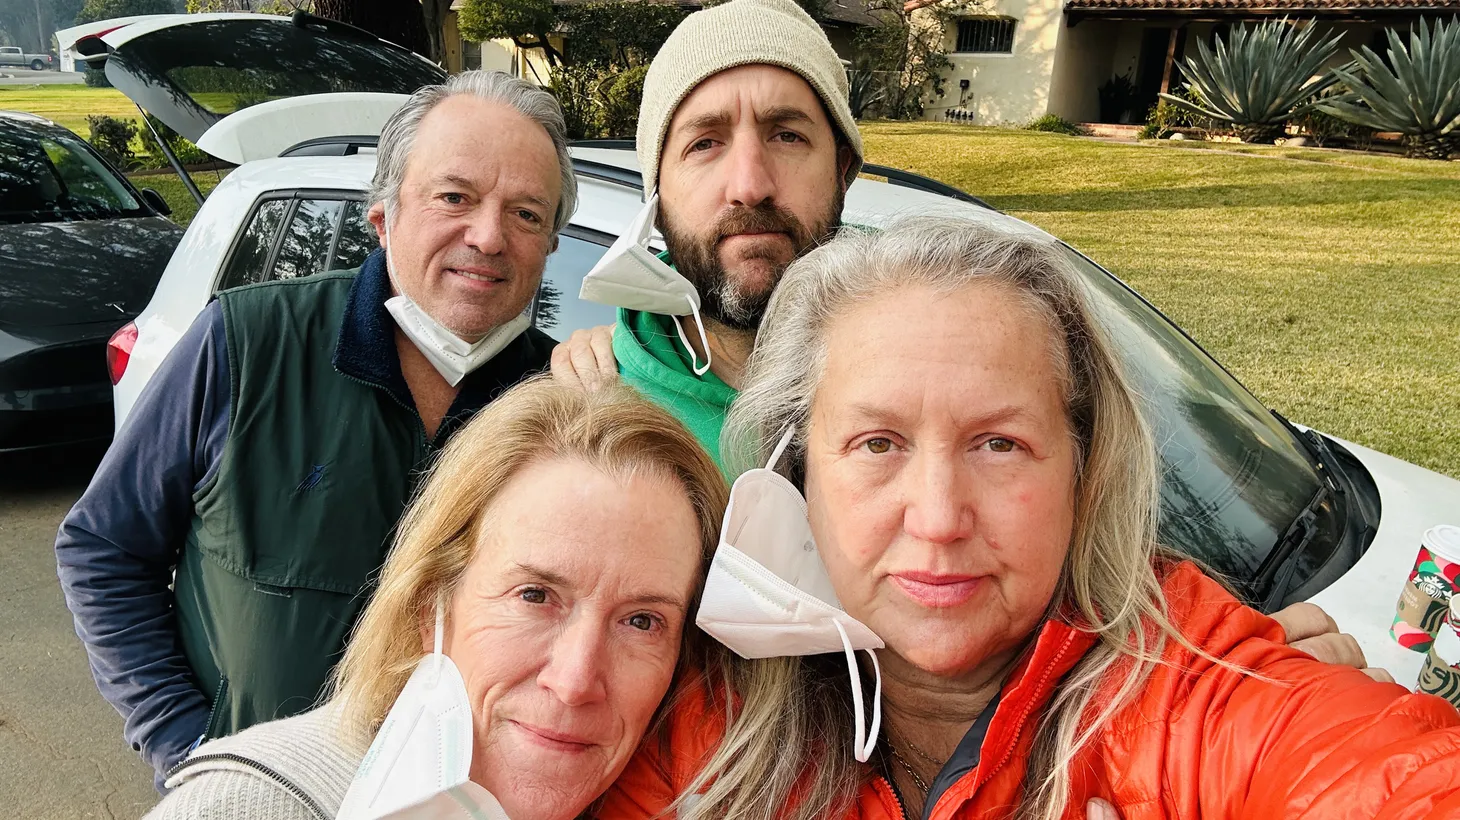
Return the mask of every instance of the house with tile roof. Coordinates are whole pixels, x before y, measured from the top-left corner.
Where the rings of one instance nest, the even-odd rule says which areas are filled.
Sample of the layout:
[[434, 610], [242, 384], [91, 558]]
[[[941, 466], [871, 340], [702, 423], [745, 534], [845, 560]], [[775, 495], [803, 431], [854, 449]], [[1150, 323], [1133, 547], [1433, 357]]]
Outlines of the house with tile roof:
[[[1342, 34], [1338, 63], [1349, 60], [1349, 49], [1368, 45], [1383, 56], [1386, 46], [1385, 29], [1396, 28], [1404, 37], [1414, 22], [1425, 17], [1460, 15], [1460, 0], [975, 0], [946, 27], [946, 49], [953, 66], [945, 73], [944, 96], [931, 100], [923, 115], [930, 120], [954, 119], [981, 124], [1020, 124], [1051, 112], [1074, 122], [1142, 122], [1160, 93], [1180, 86], [1180, 63], [1193, 42], [1224, 34], [1232, 25], [1285, 17], [1298, 25], [1318, 25]], [[1100, 87], [1123, 76], [1134, 86], [1129, 105], [1101, 106]], [[936, 0], [908, 0], [909, 11], [931, 5]]]

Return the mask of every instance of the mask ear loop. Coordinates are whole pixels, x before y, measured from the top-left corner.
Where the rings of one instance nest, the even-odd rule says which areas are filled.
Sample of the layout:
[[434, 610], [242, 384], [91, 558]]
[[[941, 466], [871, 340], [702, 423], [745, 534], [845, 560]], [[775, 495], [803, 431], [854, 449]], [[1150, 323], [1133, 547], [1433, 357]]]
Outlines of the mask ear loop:
[[874, 652], [870, 650], [876, 678], [872, 720], [869, 732], [866, 727], [865, 713], [859, 669], [856, 663], [855, 653], [845, 629], [837, 619], [832, 621], [840, 635], [847, 660], [854, 704], [854, 756], [858, 762], [867, 762], [876, 745], [881, 722], [881, 693], [882, 683], [880, 673], [880, 666]]
[[702, 321], [698, 312], [698, 308], [693, 299], [686, 295], [686, 299], [689, 303], [691, 312], [694, 317], [706, 358], [702, 366], [696, 364], [698, 360], [695, 350], [690, 344], [678, 316], [672, 317], [680, 340], [687, 351], [691, 353], [692, 361], [692, 368], [696, 376], [701, 376], [709, 369], [711, 362], [710, 350]]
[[778, 443], [773, 450], [766, 465], [765, 469], [774, 470], [793, 438], [796, 429], [794, 424], [790, 424], [784, 432]]

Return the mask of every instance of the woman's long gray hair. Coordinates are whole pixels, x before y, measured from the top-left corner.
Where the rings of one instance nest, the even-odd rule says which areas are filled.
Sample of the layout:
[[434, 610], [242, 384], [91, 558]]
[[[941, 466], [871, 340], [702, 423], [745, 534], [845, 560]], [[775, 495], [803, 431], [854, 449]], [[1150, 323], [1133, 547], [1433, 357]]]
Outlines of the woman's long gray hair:
[[[804, 438], [827, 355], [826, 342], [831, 325], [852, 307], [903, 287], [925, 287], [949, 293], [973, 286], [994, 286], [1014, 294], [1051, 332], [1051, 362], [1061, 382], [1069, 427], [1077, 448], [1075, 522], [1067, 559], [1047, 613], [1097, 635], [1098, 643], [1065, 678], [1038, 727], [1019, 817], [1060, 818], [1068, 801], [1070, 762], [1145, 682], [1168, 639], [1190, 644], [1169, 622], [1154, 563], [1163, 555], [1156, 539], [1158, 475], [1154, 442], [1115, 350], [1093, 314], [1082, 285], [1059, 244], [1038, 232], [997, 227], [988, 219], [915, 216], [876, 232], [847, 231], [793, 264], [778, 287], [759, 332], [743, 390], [728, 417], [721, 450], [761, 464], [790, 423], [799, 433], [783, 462], [791, 475], [802, 474]], [[831, 816], [847, 808], [869, 775], [851, 756], [853, 724], [845, 669], [813, 657], [727, 662], [710, 676], [729, 721], [724, 742], [685, 793], [698, 796], [675, 805], [681, 820], [757, 820], [771, 816], [801, 820]]]

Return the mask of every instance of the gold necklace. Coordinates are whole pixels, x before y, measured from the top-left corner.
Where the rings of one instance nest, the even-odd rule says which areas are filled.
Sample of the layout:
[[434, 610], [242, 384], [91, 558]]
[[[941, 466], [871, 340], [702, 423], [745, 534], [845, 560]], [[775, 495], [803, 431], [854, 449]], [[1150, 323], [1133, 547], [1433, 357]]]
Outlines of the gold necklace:
[[929, 786], [906, 759], [899, 753], [896, 747], [889, 740], [888, 747], [894, 760], [909, 774], [922, 796], [926, 797], [929, 791]]
[[910, 741], [903, 739], [900, 743], [908, 748], [925, 761], [940, 768], [944, 765], [946, 761], [941, 761], [921, 749]]

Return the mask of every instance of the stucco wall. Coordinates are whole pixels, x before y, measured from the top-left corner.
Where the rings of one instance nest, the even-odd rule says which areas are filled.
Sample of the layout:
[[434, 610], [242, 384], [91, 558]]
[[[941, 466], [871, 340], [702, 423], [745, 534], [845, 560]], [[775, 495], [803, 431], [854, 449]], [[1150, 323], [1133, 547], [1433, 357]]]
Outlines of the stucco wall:
[[[925, 109], [925, 119], [942, 119], [947, 108], [960, 107], [975, 114], [980, 124], [1022, 123], [1047, 113], [1050, 101], [1050, 89], [1063, 22], [1062, 4], [1057, 0], [991, 0], [978, 6], [979, 15], [1012, 17], [1016, 22], [1012, 54], [956, 54], [957, 24], [948, 26], [946, 46], [952, 66], [946, 76], [944, 97], [934, 100]], [[960, 80], [969, 80], [968, 91], [960, 90]]]
[[516, 75], [518, 67], [516, 63], [515, 53], [516, 49], [510, 40], [500, 39], [481, 43], [481, 68], [485, 70], [494, 70]]
[[1119, 28], [1117, 24], [1097, 21], [1085, 21], [1076, 26], [1061, 26], [1057, 42], [1054, 69], [1051, 81], [1048, 111], [1075, 122], [1094, 122], [1099, 116], [1098, 86], [1111, 76], [1116, 56], [1114, 45], [1119, 39]]

